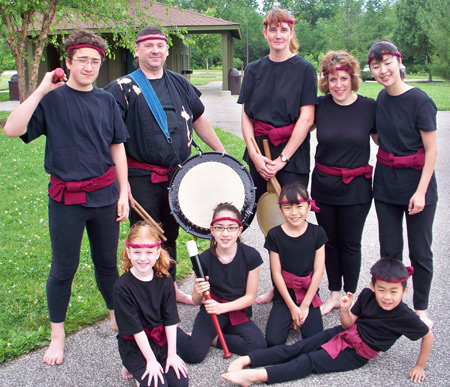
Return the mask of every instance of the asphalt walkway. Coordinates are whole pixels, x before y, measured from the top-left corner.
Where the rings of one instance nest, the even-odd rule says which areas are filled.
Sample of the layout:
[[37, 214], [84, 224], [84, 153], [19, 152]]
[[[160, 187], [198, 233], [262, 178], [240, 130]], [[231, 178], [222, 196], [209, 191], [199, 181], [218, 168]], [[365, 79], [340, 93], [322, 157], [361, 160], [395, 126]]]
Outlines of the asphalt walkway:
[[[25, 386], [44, 387], [63, 386], [92, 387], [105, 386], [116, 387], [135, 386], [134, 381], [123, 381], [120, 376], [121, 364], [114, 333], [109, 329], [109, 322], [105, 321], [83, 330], [69, 337], [66, 341], [65, 359], [63, 365], [51, 368], [41, 362], [45, 348], [31, 353], [20, 359], [0, 365], [0, 386]], [[426, 371], [427, 378], [422, 386], [448, 386], [450, 378], [448, 363], [450, 356], [450, 332], [448, 327], [450, 306], [449, 295], [449, 271], [447, 245], [450, 240], [450, 192], [450, 175], [448, 167], [450, 163], [450, 112], [438, 112], [438, 132], [439, 154], [436, 170], [440, 197], [434, 227], [434, 277], [431, 292], [429, 315], [435, 322], [434, 332], [435, 340]], [[361, 387], [384, 386], [408, 386], [412, 384], [407, 377], [409, 371], [414, 365], [421, 345], [402, 337], [390, 351], [381, 354], [364, 367], [355, 371], [311, 376], [301, 381], [279, 384], [284, 387], [293, 386]], [[206, 107], [206, 112], [213, 125], [240, 136], [240, 106], [236, 103], [237, 97], [220, 90], [215, 84], [199, 88], [203, 91], [202, 99]], [[212, 348], [204, 361], [198, 365], [188, 365], [191, 386], [202, 387], [228, 386], [231, 384], [220, 381], [220, 374], [225, 372], [231, 359], [223, 360], [221, 351]], [[358, 292], [370, 283], [369, 269], [379, 256], [378, 236], [376, 215], [373, 206], [367, 220], [363, 237], [363, 260]], [[256, 221], [243, 234], [243, 241], [259, 250], [265, 262], [261, 270], [259, 294], [263, 293], [271, 287], [267, 252], [263, 248], [264, 239]], [[197, 311], [197, 307], [178, 305], [183, 329], [190, 332]], [[253, 311], [254, 321], [264, 330], [271, 305], [255, 305]], [[339, 324], [339, 312], [335, 310], [324, 318], [325, 329]], [[189, 293], [192, 288], [193, 276], [181, 283], [181, 289]], [[319, 289], [324, 299], [328, 293], [326, 275]], [[299, 339], [299, 334], [292, 331], [289, 342]], [[412, 306], [412, 291], [404, 299]], [[316, 141], [313, 134], [311, 148], [314, 153]], [[0, 110], [9, 110], [6, 105], [0, 102]], [[371, 164], [375, 159], [375, 149], [372, 149]], [[315, 223], [314, 214], [310, 220]], [[405, 263], [409, 264], [409, 259], [405, 259]]]

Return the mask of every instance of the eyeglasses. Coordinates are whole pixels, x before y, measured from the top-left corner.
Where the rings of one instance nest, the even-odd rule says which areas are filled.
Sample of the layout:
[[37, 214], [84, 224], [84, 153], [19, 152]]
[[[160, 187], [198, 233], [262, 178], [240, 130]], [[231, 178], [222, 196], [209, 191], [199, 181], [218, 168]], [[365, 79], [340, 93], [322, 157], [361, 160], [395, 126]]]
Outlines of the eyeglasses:
[[218, 225], [216, 227], [216, 225], [212, 228], [217, 232], [224, 232], [226, 229], [229, 232], [233, 232], [237, 231], [240, 227], [234, 225], [226, 227]]
[[78, 58], [80, 59], [71, 58], [72, 60], [77, 62], [82, 66], [86, 66], [89, 64], [91, 64], [93, 68], [99, 68], [102, 64], [102, 63], [101, 59], [93, 59], [89, 60], [89, 58]]

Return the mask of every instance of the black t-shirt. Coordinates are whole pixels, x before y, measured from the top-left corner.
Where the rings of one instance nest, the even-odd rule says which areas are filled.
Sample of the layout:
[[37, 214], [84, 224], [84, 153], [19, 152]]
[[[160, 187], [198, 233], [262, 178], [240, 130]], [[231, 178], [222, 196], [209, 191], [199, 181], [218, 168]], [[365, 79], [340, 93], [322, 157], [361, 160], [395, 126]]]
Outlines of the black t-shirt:
[[[299, 118], [301, 106], [317, 104], [317, 75], [314, 67], [310, 62], [296, 55], [282, 62], [273, 62], [267, 56], [249, 64], [246, 69], [239, 97], [238, 103], [245, 104], [244, 109], [250, 119], [258, 120], [276, 127], [286, 126], [296, 122]], [[309, 173], [310, 161], [310, 155], [309, 132], [304, 141], [283, 170], [301, 173]], [[286, 144], [281, 144], [276, 147], [270, 144], [272, 159], [278, 158]], [[261, 140], [266, 136], [257, 139], [260, 148], [263, 149]], [[243, 156], [247, 162], [251, 163], [247, 153]]]
[[[28, 124], [26, 133], [20, 138], [27, 143], [42, 135], [46, 135], [45, 161], [44, 165], [46, 172], [55, 177], [64, 181], [79, 181], [93, 178], [103, 175], [114, 163], [110, 150], [110, 144], [124, 143], [127, 139], [128, 133], [121, 117], [120, 111], [114, 99], [109, 93], [95, 87], [90, 91], [78, 91], [65, 85], [45, 95], [40, 102], [33, 114]], [[92, 207], [98, 207], [110, 205], [116, 202], [118, 197], [118, 191], [117, 182], [111, 185], [95, 191], [86, 193], [86, 202], [81, 206]]]
[[145, 328], [153, 328], [160, 325], [171, 326], [180, 322], [177, 309], [175, 292], [172, 277], [164, 277], [160, 278], [155, 275], [151, 281], [144, 282], [136, 278], [131, 272], [127, 272], [120, 277], [116, 282], [114, 288], [114, 309], [120, 337], [132, 335], [141, 332]]
[[[105, 89], [112, 94], [118, 103], [130, 135], [130, 137], [125, 146], [127, 155], [141, 162], [166, 167], [170, 167], [186, 160], [190, 156], [192, 137], [192, 124], [204, 113], [204, 106], [199, 97], [201, 93], [182, 76], [176, 73], [164, 69], [162, 80], [151, 80], [152, 85], [166, 113], [168, 120], [168, 127], [173, 144], [168, 143], [166, 138], [154, 117], [141, 91], [132, 78], [128, 75], [118, 79], [109, 84]], [[129, 176], [135, 176], [150, 175], [149, 171], [138, 169], [129, 169]]]
[[[336, 103], [330, 94], [318, 98], [319, 102], [316, 108], [315, 119], [317, 127], [316, 132], [318, 144], [316, 149], [315, 160], [324, 166], [352, 169], [366, 165], [370, 157], [370, 133], [376, 133], [375, 124], [375, 112], [376, 104], [375, 100], [358, 95], [356, 100], [352, 104], [345, 106]], [[329, 175], [313, 169], [311, 195], [317, 201], [333, 205], [348, 205], [366, 203], [372, 199], [372, 179], [367, 179], [363, 176], [355, 177], [348, 185], [342, 181], [342, 177]]]
[[417, 314], [408, 307], [403, 301], [394, 309], [390, 311], [383, 310], [378, 304], [375, 297], [375, 293], [369, 288], [363, 289], [354, 305], [351, 309], [351, 312], [358, 317], [356, 322], [359, 335], [364, 342], [372, 349], [376, 351], [386, 351], [403, 335], [407, 337], [411, 340], [417, 340], [426, 335], [429, 331], [428, 326], [419, 318]]
[[[286, 234], [280, 225], [273, 228], [268, 232], [264, 247], [268, 250], [279, 254], [282, 271], [283, 270], [300, 277], [304, 277], [310, 275], [313, 270], [316, 251], [324, 245], [328, 241], [324, 229], [320, 226], [309, 223], [306, 230], [300, 237], [292, 237]], [[274, 302], [283, 300], [278, 290], [275, 285], [274, 294]], [[294, 295], [292, 291], [291, 297]]]
[[[420, 131], [435, 131], [437, 109], [435, 104], [424, 92], [417, 88], [413, 88], [398, 96], [391, 96], [384, 89], [380, 92], [377, 99], [376, 118], [379, 146], [384, 150], [397, 156], [414, 155], [423, 145]], [[422, 172], [412, 168], [398, 169], [392, 169], [377, 162], [374, 180], [374, 199], [388, 203], [402, 205], [407, 205], [417, 188]], [[437, 185], [435, 175], [433, 174], [425, 197], [426, 205], [437, 203]]]
[[209, 249], [203, 252], [200, 256], [200, 261], [205, 275], [210, 276], [209, 280], [211, 288], [211, 292], [221, 299], [229, 301], [233, 301], [245, 295], [247, 286], [248, 275], [250, 271], [260, 266], [263, 262], [259, 252], [254, 248], [238, 242], [237, 252], [234, 258], [230, 263], [226, 264], [221, 263], [215, 255]]

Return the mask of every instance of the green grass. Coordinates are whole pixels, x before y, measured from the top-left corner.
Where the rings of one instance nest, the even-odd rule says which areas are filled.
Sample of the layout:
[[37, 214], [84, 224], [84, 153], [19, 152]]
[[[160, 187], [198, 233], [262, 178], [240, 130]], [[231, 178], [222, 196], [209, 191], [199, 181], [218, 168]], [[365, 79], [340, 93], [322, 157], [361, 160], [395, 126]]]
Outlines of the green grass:
[[6, 74], [0, 73], [0, 90], [9, 90], [9, 85], [8, 81], [10, 80], [11, 76], [10, 74]]
[[[450, 81], [438, 81], [430, 83], [425, 81], [411, 82], [408, 81], [408, 84], [414, 87], [417, 87], [424, 91], [434, 101], [437, 106], [438, 110], [442, 111], [446, 111], [450, 110]], [[363, 82], [360, 86], [358, 93], [359, 94], [375, 99], [377, 98], [379, 92], [383, 87], [379, 84], [375, 82]]]
[[191, 83], [195, 86], [201, 86], [206, 85], [211, 82], [214, 81], [222, 81], [222, 71], [213, 70], [209, 70], [209, 72], [207, 75], [206, 70], [195, 70], [193, 74], [191, 74], [190, 79]]
[[[47, 187], [49, 178], [43, 167], [45, 141], [43, 137], [26, 145], [19, 139], [10, 139], [0, 129], [0, 162], [2, 193], [0, 200], [0, 237], [2, 242], [0, 246], [0, 362], [7, 361], [27, 353], [35, 348], [48, 344], [50, 334], [46, 300], [46, 282], [51, 261], [51, 255], [48, 231], [47, 202]], [[66, 320], [66, 333], [71, 333], [107, 317], [108, 313], [103, 300], [96, 286], [87, 237], [82, 242], [80, 265], [73, 284], [72, 294]], [[178, 277], [182, 278], [191, 272], [190, 261], [186, 252], [185, 243], [191, 236], [182, 231], [178, 240], [179, 262]], [[217, 130], [220, 139], [229, 153], [240, 160], [245, 145], [242, 140], [231, 134]], [[120, 246], [123, 246], [128, 230], [128, 222], [121, 224]], [[209, 241], [198, 240], [200, 252], [207, 248]], [[205, 151], [210, 150], [196, 137], [195, 142]], [[1, 112], [0, 121], [5, 120], [8, 112]]]

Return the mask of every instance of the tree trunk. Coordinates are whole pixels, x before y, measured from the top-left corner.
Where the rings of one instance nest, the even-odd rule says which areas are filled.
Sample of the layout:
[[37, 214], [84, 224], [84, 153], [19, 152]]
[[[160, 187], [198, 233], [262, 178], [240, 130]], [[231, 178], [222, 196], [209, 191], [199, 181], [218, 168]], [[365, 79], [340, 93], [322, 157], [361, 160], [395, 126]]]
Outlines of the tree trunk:
[[206, 72], [208, 75], [209, 71], [209, 58], [207, 57], [205, 58], [206, 64]]

